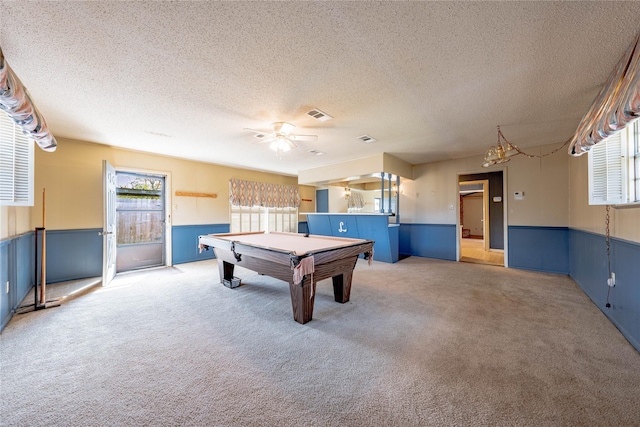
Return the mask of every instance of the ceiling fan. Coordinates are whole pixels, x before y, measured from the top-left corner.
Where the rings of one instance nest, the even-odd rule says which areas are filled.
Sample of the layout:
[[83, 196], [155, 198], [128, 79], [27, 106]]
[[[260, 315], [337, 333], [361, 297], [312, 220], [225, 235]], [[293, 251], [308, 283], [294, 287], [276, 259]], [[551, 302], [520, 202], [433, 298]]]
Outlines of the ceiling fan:
[[308, 135], [292, 134], [291, 132], [296, 126], [286, 122], [274, 122], [272, 125], [272, 131], [266, 131], [248, 128], [244, 128], [244, 129], [255, 133], [255, 137], [261, 139], [260, 143], [270, 143], [269, 147], [279, 155], [292, 149], [298, 147], [293, 141], [312, 141], [317, 140], [317, 135]]

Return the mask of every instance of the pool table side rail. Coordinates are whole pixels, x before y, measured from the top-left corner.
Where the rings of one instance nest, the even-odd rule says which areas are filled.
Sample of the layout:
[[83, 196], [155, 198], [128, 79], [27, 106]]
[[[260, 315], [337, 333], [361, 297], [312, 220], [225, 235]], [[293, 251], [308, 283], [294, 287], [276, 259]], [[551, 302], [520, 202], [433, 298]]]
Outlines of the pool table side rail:
[[260, 246], [254, 244], [248, 245], [238, 241], [232, 241], [222, 238], [218, 238], [212, 235], [208, 235], [199, 237], [200, 246], [218, 248], [243, 256], [243, 255], [255, 257], [263, 258], [269, 261], [284, 265], [290, 265], [292, 260], [296, 266], [302, 258], [313, 255], [315, 266], [324, 263], [343, 257], [356, 256], [362, 253], [371, 253], [374, 242], [369, 240], [362, 241], [362, 243], [345, 246], [332, 247], [311, 252], [304, 255], [297, 255], [292, 252], [285, 251], [276, 248]]

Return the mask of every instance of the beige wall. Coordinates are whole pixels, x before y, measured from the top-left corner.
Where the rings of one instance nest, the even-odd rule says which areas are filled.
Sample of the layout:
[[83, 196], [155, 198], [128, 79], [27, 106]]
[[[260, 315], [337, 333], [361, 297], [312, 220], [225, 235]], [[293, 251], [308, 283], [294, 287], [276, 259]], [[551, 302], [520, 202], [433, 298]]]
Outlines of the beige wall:
[[[124, 150], [101, 145], [59, 138], [59, 146], [55, 153], [36, 152], [34, 208], [0, 207], [0, 239], [24, 233], [42, 225], [42, 189], [46, 187], [47, 201], [47, 229], [101, 228], [102, 224], [102, 160], [106, 159], [117, 168], [164, 172], [171, 175], [171, 195], [177, 191], [210, 192], [219, 195], [214, 199], [172, 196], [173, 225], [220, 223], [229, 223], [228, 194], [228, 179], [235, 178], [291, 185], [297, 184], [297, 178], [184, 160]], [[517, 156], [507, 164], [481, 169], [482, 156], [419, 165], [414, 167], [415, 181], [403, 181], [400, 196], [401, 220], [405, 223], [455, 224], [458, 206], [457, 195], [457, 174], [479, 173], [502, 169], [506, 170], [508, 211], [507, 220], [509, 225], [568, 226], [604, 235], [605, 210], [604, 206], [589, 206], [587, 192], [587, 155], [573, 159], [562, 150], [555, 154], [539, 159]], [[640, 208], [611, 209], [611, 232], [613, 236], [640, 243]], [[301, 203], [300, 212], [315, 212], [315, 187], [300, 186], [301, 198], [309, 200]], [[330, 204], [343, 202], [346, 213], [346, 204], [340, 187], [335, 195], [329, 195]], [[526, 150], [530, 153], [548, 153], [558, 146], [552, 145]], [[525, 200], [518, 201], [513, 198], [514, 191], [525, 191]]]
[[0, 206], [0, 240], [9, 237], [20, 235], [31, 230], [31, 208], [27, 207], [18, 207]]
[[483, 194], [474, 194], [472, 195], [464, 196], [463, 217], [463, 229], [469, 229], [471, 235], [479, 236], [483, 236]]
[[381, 153], [376, 155], [357, 159], [336, 164], [330, 165], [299, 171], [298, 182], [302, 184], [319, 185], [344, 180], [349, 177], [360, 176], [366, 176], [375, 173], [384, 172], [394, 174], [402, 177], [412, 179], [413, 171], [412, 165], [387, 153]]
[[[509, 225], [558, 226], [569, 226], [569, 204], [568, 165], [569, 157], [565, 149], [561, 150], [551, 155], [541, 158], [529, 158], [522, 155], [517, 156], [507, 163], [508, 175], [508, 209]], [[544, 155], [558, 148], [558, 144], [525, 149], [528, 154]], [[514, 195], [515, 191], [524, 192], [524, 200], [515, 200]]]
[[344, 187], [332, 186], [328, 186], [328, 204], [329, 212], [334, 213], [346, 213], [348, 210], [348, 202], [344, 196]]
[[[571, 157], [569, 161], [570, 177], [569, 184], [570, 190], [570, 227], [600, 234], [605, 234], [606, 206], [589, 206], [588, 201], [588, 154], [577, 157]], [[610, 231], [612, 236], [634, 242], [640, 242], [640, 207], [632, 208], [611, 208], [610, 213]]]
[[[229, 179], [234, 178], [289, 185], [297, 185], [297, 178], [256, 171], [233, 168], [114, 148], [104, 145], [75, 141], [58, 138], [58, 149], [52, 154], [36, 149], [35, 166], [35, 203], [30, 220], [32, 228], [41, 224], [42, 199], [42, 188], [46, 188], [47, 229], [77, 229], [102, 227], [102, 159], [106, 160], [117, 169], [161, 172], [169, 175], [173, 225], [229, 223]], [[315, 188], [300, 186], [301, 197], [312, 202], [302, 202], [300, 212], [315, 210]], [[215, 193], [218, 198], [177, 197], [175, 191]], [[28, 213], [20, 212], [26, 218]]]
[[[414, 167], [414, 180], [402, 183], [400, 210], [402, 222], [438, 224], [456, 224], [458, 212], [458, 191], [457, 182], [459, 174], [483, 173], [504, 169], [507, 186], [507, 192], [502, 199], [507, 201], [507, 225], [553, 226], [569, 226], [568, 208], [569, 204], [568, 171], [569, 156], [562, 150], [541, 159], [517, 156], [507, 163], [487, 168], [482, 168], [482, 155], [460, 159], [418, 165]], [[526, 150], [531, 154], [548, 153], [559, 146], [551, 145]], [[525, 191], [525, 200], [514, 200], [514, 191]]]

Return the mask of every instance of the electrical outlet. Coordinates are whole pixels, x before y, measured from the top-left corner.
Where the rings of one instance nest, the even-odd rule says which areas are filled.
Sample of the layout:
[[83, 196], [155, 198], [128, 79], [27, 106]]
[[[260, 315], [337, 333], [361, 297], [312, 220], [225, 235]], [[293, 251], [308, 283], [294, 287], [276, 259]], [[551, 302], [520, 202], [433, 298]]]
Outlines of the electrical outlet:
[[607, 279], [607, 285], [610, 287], [614, 287], [615, 285], [615, 273], [612, 272], [611, 275], [611, 277]]

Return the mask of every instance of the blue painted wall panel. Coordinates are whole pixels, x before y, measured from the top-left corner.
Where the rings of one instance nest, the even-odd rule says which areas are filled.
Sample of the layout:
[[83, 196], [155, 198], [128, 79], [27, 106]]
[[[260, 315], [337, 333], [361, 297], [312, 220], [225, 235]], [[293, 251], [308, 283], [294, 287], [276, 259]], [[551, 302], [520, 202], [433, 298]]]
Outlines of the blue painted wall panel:
[[[308, 220], [309, 230], [311, 234], [374, 240], [374, 260], [393, 263], [398, 261], [398, 227], [389, 227], [388, 222], [388, 217], [384, 215], [374, 215], [333, 214], [323, 215], [316, 214], [312, 215], [308, 215]], [[340, 232], [341, 229], [346, 231]]]
[[316, 190], [316, 212], [321, 213], [329, 213], [328, 189], [322, 189], [320, 190]]
[[374, 241], [374, 260], [392, 263], [398, 261], [398, 253], [397, 238], [395, 241], [397, 246], [393, 246], [390, 233], [397, 233], [397, 227], [389, 227], [387, 216], [374, 215], [370, 216], [358, 216], [354, 217], [358, 225], [358, 237]]
[[329, 215], [308, 215], [307, 218], [308, 229], [311, 234], [324, 235], [332, 236], [333, 234], [330, 221], [329, 219]]
[[305, 234], [309, 233], [308, 229], [308, 225], [306, 221], [301, 221], [299, 222], [298, 223], [298, 233]]
[[399, 245], [403, 254], [416, 256], [456, 261], [456, 224], [400, 224], [400, 241]]
[[608, 276], [608, 265], [606, 253], [606, 241], [605, 236], [574, 229], [569, 229], [570, 275], [595, 304], [614, 324], [634, 347], [640, 352], [640, 243], [630, 242], [614, 238], [610, 239], [611, 247], [611, 270], [616, 274], [616, 285], [612, 288], [609, 296], [610, 308], [606, 308], [608, 287], [606, 283]]
[[328, 218], [329, 218], [332, 235], [340, 237], [355, 238], [359, 237], [357, 221], [355, 216], [343, 215], [329, 215]]
[[399, 253], [403, 255], [408, 256], [412, 255], [411, 252], [411, 224], [400, 224], [399, 229]]
[[[33, 270], [34, 266], [33, 253], [33, 241], [34, 237], [33, 232], [29, 232], [22, 235], [0, 242], [0, 283], [1, 287], [0, 296], [0, 331], [4, 328], [11, 318], [14, 310], [19, 306], [33, 285]], [[6, 282], [9, 281], [9, 294], [5, 290]]]
[[15, 238], [16, 250], [16, 266], [15, 270], [16, 274], [16, 286], [15, 299], [12, 301], [15, 307], [21, 303], [33, 286], [34, 282], [34, 233], [30, 232]]
[[[11, 277], [12, 269], [15, 264], [14, 256], [12, 256], [13, 250], [13, 240], [5, 240], [0, 243], [0, 288], [4, 287], [7, 281], [11, 281]], [[3, 288], [0, 292], [0, 330], [3, 329], [10, 319], [12, 314], [11, 311], [14, 307], [11, 305], [10, 300], [12, 293], [6, 293]]]
[[509, 226], [508, 230], [509, 248], [509, 267], [523, 269], [565, 274], [569, 274], [569, 250], [568, 227]]
[[194, 225], [172, 226], [172, 252], [173, 264], [177, 264], [202, 260], [207, 259], [211, 259], [215, 257], [213, 250], [204, 251], [200, 253], [198, 247], [198, 236], [207, 234], [224, 233], [228, 233], [230, 229], [229, 224], [206, 224], [202, 225]]
[[98, 234], [103, 229], [76, 229], [74, 230], [47, 230], [46, 236], [47, 282], [52, 283], [83, 278], [102, 276], [102, 253], [103, 237]]
[[390, 261], [387, 261], [393, 263], [398, 262], [399, 258], [399, 229], [400, 229], [399, 225], [388, 226], [389, 249], [390, 255]]

